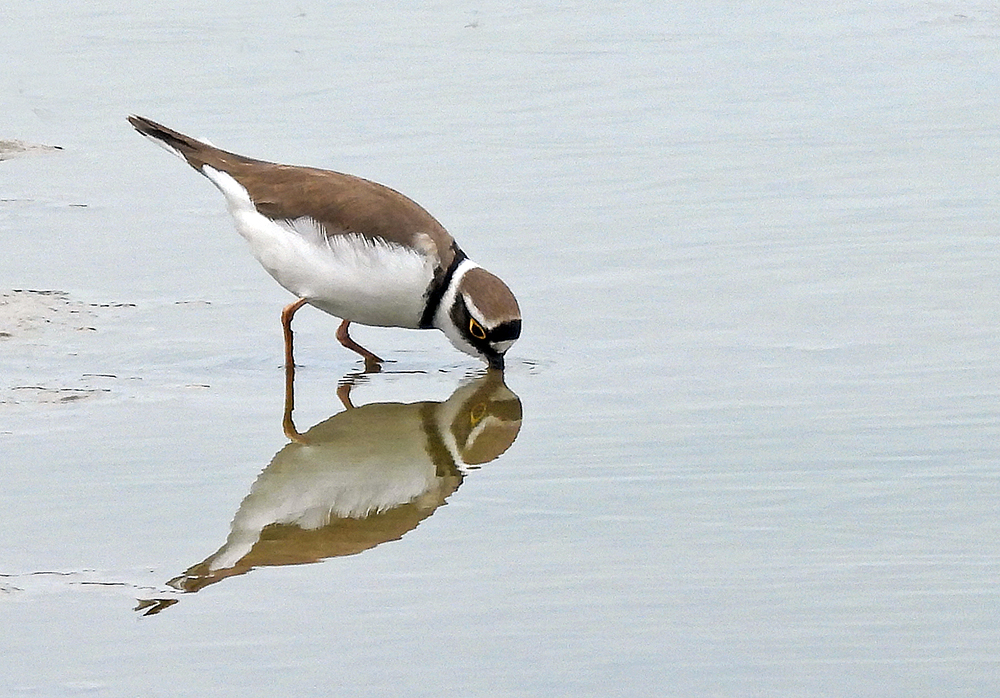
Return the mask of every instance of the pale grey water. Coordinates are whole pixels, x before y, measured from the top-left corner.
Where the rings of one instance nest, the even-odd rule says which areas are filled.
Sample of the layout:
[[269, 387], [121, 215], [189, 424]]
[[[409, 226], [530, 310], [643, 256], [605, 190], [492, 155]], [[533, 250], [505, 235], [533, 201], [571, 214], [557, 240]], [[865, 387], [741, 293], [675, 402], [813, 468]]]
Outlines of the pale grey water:
[[[987, 2], [693, 3], [630, 2], [586, 4], [333, 3], [253, 4], [6, 3], [0, 23], [0, 140], [63, 147], [0, 161], [0, 309], [34, 310], [6, 322], [0, 342], [0, 693], [7, 695], [156, 695], [983, 696], [1000, 690], [1000, 405], [997, 205], [1000, 171], [1000, 8]], [[284, 562], [307, 562], [307, 546], [324, 562], [262, 565], [185, 594], [168, 584], [226, 547], [231, 522], [254, 518], [260, 492], [321, 493], [275, 472], [303, 457], [282, 437], [279, 309], [288, 298], [249, 257], [212, 185], [132, 132], [123, 117], [133, 111], [248, 155], [349, 171], [399, 188], [436, 214], [474, 258], [511, 283], [525, 312], [525, 335], [512, 351], [506, 384], [520, 399], [524, 417], [515, 443], [495, 460], [434, 484], [448, 502], [425, 496], [419, 526], [359, 554], [330, 558], [345, 540], [295, 540]], [[397, 363], [356, 385], [352, 399], [415, 434], [418, 410], [378, 403], [442, 403], [479, 373], [438, 334], [360, 329], [358, 337]], [[341, 413], [336, 383], [358, 365], [333, 339], [335, 320], [306, 310], [297, 318], [299, 370], [296, 417], [303, 430]], [[147, 617], [132, 609], [151, 598], [178, 601]], [[66, 296], [13, 293], [14, 289], [66, 292]]]

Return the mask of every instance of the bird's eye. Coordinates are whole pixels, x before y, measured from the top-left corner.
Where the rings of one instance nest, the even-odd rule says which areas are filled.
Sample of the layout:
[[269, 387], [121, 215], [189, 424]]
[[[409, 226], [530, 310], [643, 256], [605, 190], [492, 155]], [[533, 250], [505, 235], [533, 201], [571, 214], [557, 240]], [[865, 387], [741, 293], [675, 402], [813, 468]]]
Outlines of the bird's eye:
[[470, 411], [470, 425], [474, 428], [485, 415], [487, 411], [487, 403], [477, 403]]
[[473, 318], [470, 318], [469, 325], [469, 331], [472, 336], [480, 340], [486, 339], [486, 331], [478, 321]]

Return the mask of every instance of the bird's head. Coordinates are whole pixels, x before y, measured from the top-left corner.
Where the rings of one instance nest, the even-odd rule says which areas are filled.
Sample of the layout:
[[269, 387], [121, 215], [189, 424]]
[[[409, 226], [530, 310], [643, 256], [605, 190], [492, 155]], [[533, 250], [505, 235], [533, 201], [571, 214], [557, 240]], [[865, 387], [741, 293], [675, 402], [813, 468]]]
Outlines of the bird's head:
[[456, 274], [452, 284], [445, 295], [436, 316], [436, 326], [443, 331], [455, 347], [486, 362], [491, 368], [504, 369], [504, 355], [519, 337], [521, 330], [521, 317], [519, 307], [513, 294], [502, 280], [478, 266], [466, 261], [467, 268]]

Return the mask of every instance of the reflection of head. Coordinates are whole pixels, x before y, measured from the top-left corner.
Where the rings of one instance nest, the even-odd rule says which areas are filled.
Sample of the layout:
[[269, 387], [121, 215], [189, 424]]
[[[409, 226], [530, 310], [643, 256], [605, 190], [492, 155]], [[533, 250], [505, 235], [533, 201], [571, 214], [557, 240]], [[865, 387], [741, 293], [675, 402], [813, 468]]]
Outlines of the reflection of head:
[[425, 431], [429, 436], [429, 452], [436, 447], [432, 442], [434, 436], [441, 435], [442, 441], [439, 445], [448, 451], [448, 461], [468, 466], [481, 465], [496, 459], [512, 445], [520, 429], [522, 415], [520, 399], [506, 387], [499, 372], [491, 371], [481, 378], [457, 389], [445, 403], [424, 403], [426, 416], [436, 418], [436, 423], [428, 423]]
[[478, 466], [497, 458], [515, 441], [521, 424], [521, 401], [504, 384], [500, 373], [493, 371], [459, 388], [445, 403], [373, 403], [342, 412], [308, 430], [302, 443], [288, 443], [257, 479], [235, 515], [226, 543], [214, 554], [169, 583], [176, 588], [192, 592], [229, 576], [245, 573], [255, 567], [315, 562], [326, 558], [358, 553], [404, 535], [437, 509], [460, 486], [466, 466]]

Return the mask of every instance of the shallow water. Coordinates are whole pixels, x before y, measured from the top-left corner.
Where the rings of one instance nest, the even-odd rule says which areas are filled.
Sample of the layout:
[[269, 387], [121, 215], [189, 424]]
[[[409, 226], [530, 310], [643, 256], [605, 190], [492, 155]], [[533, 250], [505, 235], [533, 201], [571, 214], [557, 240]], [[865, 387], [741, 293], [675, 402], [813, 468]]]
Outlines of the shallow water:
[[[166, 4], [140, 10], [106, 1], [73, 8], [14, 2], [0, 28], [6, 68], [0, 76], [0, 142], [20, 144], [0, 160], [0, 333], [0, 632], [0, 683], [10, 695], [626, 695], [990, 695], [1000, 686], [998, 625], [1000, 409], [997, 183], [1000, 170], [1000, 14], [988, 3], [831, 3], [811, 9], [761, 4], [478, 5], [299, 4], [291, 7]], [[297, 316], [296, 424], [314, 443], [293, 444], [283, 435], [280, 309], [289, 298], [253, 262], [209, 183], [135, 134], [123, 118], [133, 111], [254, 157], [335, 168], [387, 183], [420, 201], [450, 229], [470, 256], [506, 280], [520, 299], [526, 326], [500, 387], [437, 333], [358, 328], [358, 339], [393, 362], [372, 376], [332, 339], [337, 321], [307, 309]], [[347, 382], [356, 411], [345, 410], [337, 387]]]

